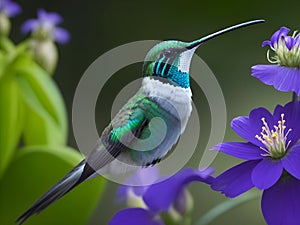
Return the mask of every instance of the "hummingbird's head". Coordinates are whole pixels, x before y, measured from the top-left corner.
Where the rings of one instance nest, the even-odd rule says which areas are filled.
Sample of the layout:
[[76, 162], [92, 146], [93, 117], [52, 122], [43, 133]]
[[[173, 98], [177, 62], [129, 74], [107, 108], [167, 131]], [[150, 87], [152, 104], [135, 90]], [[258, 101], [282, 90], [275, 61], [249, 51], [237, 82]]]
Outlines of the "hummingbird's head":
[[143, 76], [152, 76], [156, 78], [167, 79], [168, 81], [176, 86], [179, 86], [185, 88], [189, 88], [189, 69], [193, 54], [197, 48], [200, 44], [200, 43], [196, 45], [194, 42], [189, 43], [180, 41], [172, 40], [164, 41], [156, 45], [150, 50], [146, 56], [143, 67]]
[[176, 86], [184, 88], [189, 88], [190, 84], [189, 79], [189, 70], [192, 57], [195, 51], [200, 45], [206, 41], [211, 39], [219, 35], [239, 28], [258, 23], [264, 22], [264, 20], [254, 20], [251, 21], [232, 26], [216, 32], [194, 41], [190, 42], [186, 42], [178, 41], [174, 40], [164, 41], [154, 46], [147, 54], [144, 62], [143, 69], [143, 75], [152, 77], [157, 79], [164, 80]]

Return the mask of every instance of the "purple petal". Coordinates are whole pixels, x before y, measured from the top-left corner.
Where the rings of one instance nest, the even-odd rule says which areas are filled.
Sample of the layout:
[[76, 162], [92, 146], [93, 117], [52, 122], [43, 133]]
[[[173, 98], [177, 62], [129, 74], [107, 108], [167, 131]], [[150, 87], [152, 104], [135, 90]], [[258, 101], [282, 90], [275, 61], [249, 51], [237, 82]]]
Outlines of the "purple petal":
[[281, 180], [275, 185], [269, 189], [265, 190], [263, 194], [261, 203], [262, 207], [262, 211], [267, 224], [272, 225], [299, 225], [300, 200], [300, 181], [294, 178], [290, 177], [285, 177], [287, 178]]
[[134, 189], [135, 194], [140, 195], [140, 196], [143, 195], [147, 188], [154, 183], [159, 179], [159, 170], [157, 166], [153, 166], [153, 167], [142, 168], [138, 170], [135, 176], [132, 176], [129, 182], [134, 185], [138, 185], [139, 186], [135, 186]]
[[289, 32], [291, 30], [285, 27], [281, 27], [280, 29], [273, 34], [270, 40], [271, 41], [271, 45], [273, 48], [275, 44], [278, 43], [279, 40], [283, 37], [285, 37]]
[[21, 31], [25, 34], [27, 33], [36, 31], [39, 27], [39, 22], [35, 19], [30, 19], [26, 21], [25, 21], [22, 26], [21, 29]]
[[125, 202], [127, 198], [128, 192], [131, 187], [131, 186], [122, 185], [118, 188], [117, 193], [117, 197], [116, 201], [119, 203], [120, 202]]
[[193, 181], [198, 181], [206, 183], [211, 183], [213, 178], [209, 176], [213, 172], [210, 168], [203, 171], [195, 170], [187, 168], [180, 171], [168, 179], [156, 184], [151, 185], [143, 197], [146, 204], [151, 210], [156, 212], [167, 211], [171, 205], [181, 192], [183, 188]]
[[61, 44], [65, 44], [66, 43], [70, 40], [70, 36], [69, 32], [65, 29], [57, 27], [56, 29], [55, 27], [54, 36], [55, 41]]
[[285, 106], [277, 105], [274, 111], [274, 120], [277, 121], [281, 120], [281, 114], [284, 114], [285, 124], [286, 127], [285, 134], [287, 133], [289, 129], [292, 129], [287, 136], [287, 144], [290, 140], [290, 142], [289, 146], [293, 146], [300, 138], [300, 126], [298, 126], [298, 124], [300, 120], [300, 102], [296, 101], [294, 101], [286, 104]]
[[59, 24], [59, 23], [63, 22], [63, 18], [57, 13], [53, 12], [49, 12], [48, 15], [48, 20], [50, 21], [55, 25]]
[[242, 116], [238, 117], [233, 120], [232, 119], [231, 125], [232, 129], [240, 136], [246, 140], [250, 141], [253, 144], [261, 147], [265, 147], [255, 136], [260, 134], [261, 133], [263, 124], [262, 123], [261, 118], [264, 117], [267, 122], [273, 124], [273, 117], [271, 113], [267, 110], [264, 108], [256, 108], [250, 112], [249, 117]]
[[180, 213], [181, 215], [185, 215], [183, 214], [188, 210], [186, 210], [188, 202], [187, 203], [188, 199], [187, 200], [188, 191], [186, 190], [181, 190], [181, 191], [175, 199], [172, 205], [176, 211]]
[[295, 46], [296, 44], [299, 48], [300, 44], [300, 33], [298, 33], [295, 38]]
[[63, 21], [62, 17], [58, 14], [54, 12], [47, 12], [43, 9], [38, 9], [38, 19], [42, 22], [46, 22], [53, 25], [54, 26], [62, 22]]
[[212, 148], [213, 150], [217, 150], [226, 154], [239, 158], [247, 160], [254, 160], [261, 159], [264, 157], [260, 154], [263, 154], [263, 151], [257, 146], [250, 143], [232, 142], [224, 142], [226, 143], [221, 143], [217, 145]]
[[42, 19], [46, 17], [47, 16], [47, 12], [43, 9], [38, 9], [37, 12], [38, 19]]
[[117, 192], [117, 196], [122, 199], [126, 199], [127, 197], [127, 193], [129, 188], [138, 196], [142, 196], [151, 184], [152, 184], [159, 179], [159, 171], [157, 166], [152, 166], [154, 167], [141, 168], [137, 170], [137, 172], [132, 175], [125, 181], [126, 185], [121, 185]]
[[259, 160], [250, 160], [252, 161], [247, 161], [237, 165], [226, 171], [217, 177], [216, 177], [211, 186], [212, 190], [219, 191], [224, 194], [228, 197], [233, 198], [247, 191], [253, 187], [254, 187], [251, 178], [252, 171], [256, 165], [261, 161]]
[[47, 21], [51, 22], [53, 25], [57, 25], [63, 21], [63, 18], [58, 14], [53, 12], [49, 12], [47, 15]]
[[164, 225], [164, 223], [154, 217], [156, 216], [152, 214], [152, 213], [144, 209], [140, 208], [127, 208], [129, 209], [122, 210], [116, 213], [113, 217], [109, 224], [110, 225]]
[[52, 32], [55, 30], [57, 23], [58, 25], [61, 21], [62, 23], [62, 18], [59, 14], [52, 12], [47, 12], [43, 9], [39, 9], [38, 12], [38, 20], [40, 24], [40, 25], [45, 31]]
[[267, 45], [272, 46], [271, 43], [271, 41], [267, 40], [262, 42], [262, 47], [265, 47]]
[[13, 17], [20, 13], [21, 12], [21, 8], [20, 5], [14, 2], [10, 1], [6, 0], [8, 1], [5, 1], [4, 5], [4, 9], [3, 10], [5, 14], [9, 17]]
[[283, 168], [282, 164], [280, 160], [277, 160], [277, 161], [266, 158], [267, 159], [264, 159], [259, 163], [257, 165], [253, 170], [252, 175], [252, 181], [254, 185], [258, 188], [263, 190], [269, 188], [275, 184], [279, 179], [282, 173], [283, 169]]
[[298, 144], [289, 150], [286, 156], [282, 159], [282, 163], [284, 168], [288, 173], [297, 178], [300, 179], [300, 144]]
[[285, 92], [292, 91], [294, 91], [299, 97], [300, 95], [300, 73], [299, 68], [295, 68], [275, 65], [256, 65], [252, 67], [252, 76], [256, 77], [257, 78], [264, 83], [268, 85], [273, 85], [277, 90]]
[[295, 42], [294, 38], [290, 36], [286, 36], [285, 38], [284, 36], [284, 40], [287, 48], [290, 50], [294, 47], [295, 43]]
[[52, 12], [47, 12], [43, 9], [39, 9], [38, 12], [38, 19], [31, 19], [26, 21], [23, 25], [21, 29], [23, 33], [34, 32], [40, 28], [41, 28], [55, 41], [61, 44], [65, 44], [66, 43], [70, 40], [70, 36], [69, 32], [65, 29], [58, 27], [55, 26], [61, 22], [62, 22], [62, 18], [59, 14]]

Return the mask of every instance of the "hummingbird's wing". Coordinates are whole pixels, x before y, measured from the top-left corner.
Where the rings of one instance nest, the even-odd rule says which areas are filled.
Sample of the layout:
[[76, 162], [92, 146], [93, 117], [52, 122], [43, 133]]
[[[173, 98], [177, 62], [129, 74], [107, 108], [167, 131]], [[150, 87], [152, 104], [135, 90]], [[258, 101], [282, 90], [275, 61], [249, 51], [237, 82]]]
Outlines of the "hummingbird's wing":
[[[148, 166], [152, 164], [158, 163], [161, 158], [168, 152], [177, 141], [181, 133], [181, 121], [175, 108], [170, 103], [155, 101], [139, 91], [136, 95], [131, 98], [117, 114], [106, 129], [103, 132], [99, 140], [97, 145], [86, 159], [87, 163], [85, 164], [84, 169], [78, 182], [79, 183], [87, 179], [97, 171], [110, 163], [117, 158], [121, 160], [125, 159], [129, 163], [133, 162], [135, 165]], [[150, 142], [161, 142], [159, 143], [148, 143], [148, 146], [138, 145], [139, 140], [146, 140], [151, 134]], [[151, 123], [151, 130], [149, 127], [153, 118], [158, 118], [162, 119], [166, 127], [162, 127], [162, 123]], [[136, 150], [137, 145], [143, 148], [140, 150]], [[175, 112], [173, 113], [169, 113], [172, 108]], [[163, 105], [169, 109], [169, 111], [164, 109]], [[117, 170], [120, 168], [110, 168], [113, 170]], [[123, 157], [119, 157], [121, 153]], [[169, 132], [165, 133], [167, 129]]]
[[136, 138], [140, 138], [142, 134], [148, 127], [149, 122], [153, 116], [148, 109], [153, 107], [157, 108], [159, 106], [157, 104], [149, 100], [146, 96], [139, 92], [129, 100], [118, 113], [107, 127], [103, 132], [95, 147], [86, 159], [86, 163], [83, 171], [80, 178], [78, 180], [78, 184], [88, 178], [95, 173], [95, 172], [111, 162], [115, 159], [124, 151], [128, 149], [128, 148], [135, 139]]

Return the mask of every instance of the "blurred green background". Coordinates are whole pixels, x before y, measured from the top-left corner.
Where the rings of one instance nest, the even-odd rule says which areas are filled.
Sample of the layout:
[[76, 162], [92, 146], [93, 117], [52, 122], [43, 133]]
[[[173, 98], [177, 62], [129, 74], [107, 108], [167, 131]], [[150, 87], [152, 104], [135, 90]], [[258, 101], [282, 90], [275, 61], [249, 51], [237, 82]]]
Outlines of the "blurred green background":
[[[250, 75], [250, 67], [258, 63], [267, 63], [266, 56], [266, 49], [261, 48], [261, 42], [269, 38], [273, 32], [283, 25], [295, 30], [299, 29], [299, 2], [295, 0], [285, 2], [276, 0], [271, 2], [255, 0], [249, 1], [197, 1], [185, 0], [159, 1], [155, 0], [149, 1], [68, 1], [62, 0], [58, 1], [24, 0], [19, 2], [23, 9], [23, 13], [14, 19], [12, 36], [15, 41], [20, 41], [25, 37], [20, 34], [19, 27], [23, 21], [36, 16], [36, 9], [41, 8], [60, 13], [64, 18], [63, 26], [71, 32], [71, 41], [67, 45], [59, 47], [60, 59], [54, 78], [58, 85], [64, 97], [69, 115], [69, 145], [76, 148], [76, 143], [72, 133], [71, 114], [73, 97], [78, 83], [83, 73], [96, 58], [112, 48], [133, 41], [153, 39], [157, 40], [176, 39], [186, 41], [190, 41], [230, 25], [253, 19], [265, 19], [266, 23], [253, 26], [238, 30], [207, 42], [195, 52], [206, 62], [214, 73], [222, 88], [225, 98], [227, 107], [228, 123], [225, 141], [236, 141], [241, 140], [230, 130], [230, 122], [232, 118], [241, 115], [247, 115], [252, 108], [262, 106], [272, 110], [277, 103], [284, 104], [292, 96], [288, 93], [280, 93], [272, 87], [264, 85]], [[102, 91], [97, 108], [96, 118], [100, 132], [110, 120], [110, 107], [119, 90], [129, 82], [141, 76], [141, 64], [136, 64], [123, 69], [113, 76]], [[265, 224], [260, 211], [260, 200], [253, 200], [223, 215], [212, 223], [216, 225], [236, 224], [253, 225]], [[197, 85], [192, 82], [194, 101], [200, 114], [201, 128], [201, 136], [197, 151], [191, 162], [187, 166], [197, 167], [210, 132], [209, 107], [202, 92]], [[89, 224], [107, 224], [109, 220], [116, 211], [124, 206], [115, 204], [115, 191], [119, 185], [109, 182], [106, 189], [106, 193], [95, 210]], [[195, 219], [214, 206], [225, 199], [223, 196], [210, 190], [207, 186], [200, 184], [192, 184], [191, 188], [195, 201], [195, 210], [193, 215]], [[240, 161], [230, 157], [219, 154], [213, 165], [219, 173]], [[81, 204], [74, 199], [72, 204]]]

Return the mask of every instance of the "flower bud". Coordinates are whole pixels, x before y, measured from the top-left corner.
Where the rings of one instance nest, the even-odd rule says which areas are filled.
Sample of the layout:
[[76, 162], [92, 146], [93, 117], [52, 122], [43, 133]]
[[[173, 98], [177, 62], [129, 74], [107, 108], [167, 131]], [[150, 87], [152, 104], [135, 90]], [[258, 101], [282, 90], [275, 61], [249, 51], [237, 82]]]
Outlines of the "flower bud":
[[190, 221], [191, 212], [192, 212], [194, 204], [193, 205], [193, 200], [192, 196], [188, 190], [187, 189], [183, 189], [181, 193], [178, 195], [173, 203], [167, 213], [160, 214], [166, 224], [189, 224], [185, 221]]
[[192, 212], [194, 205], [193, 197], [192, 196], [189, 191], [185, 188], [179, 195], [175, 200], [173, 204], [174, 209], [180, 214], [183, 216], [187, 215], [185, 214], [189, 214]]
[[10, 32], [11, 28], [11, 23], [8, 17], [5, 13], [0, 13], [0, 36], [8, 36]]
[[53, 41], [49, 39], [31, 39], [30, 43], [30, 47], [33, 53], [34, 58], [39, 65], [47, 72], [51, 75], [52, 75], [57, 65], [58, 57], [58, 53], [57, 48]]
[[146, 204], [145, 203], [143, 200], [142, 196], [140, 196], [136, 195], [132, 189], [130, 188], [128, 188], [127, 193], [126, 203], [128, 207], [135, 208], [147, 208]]

